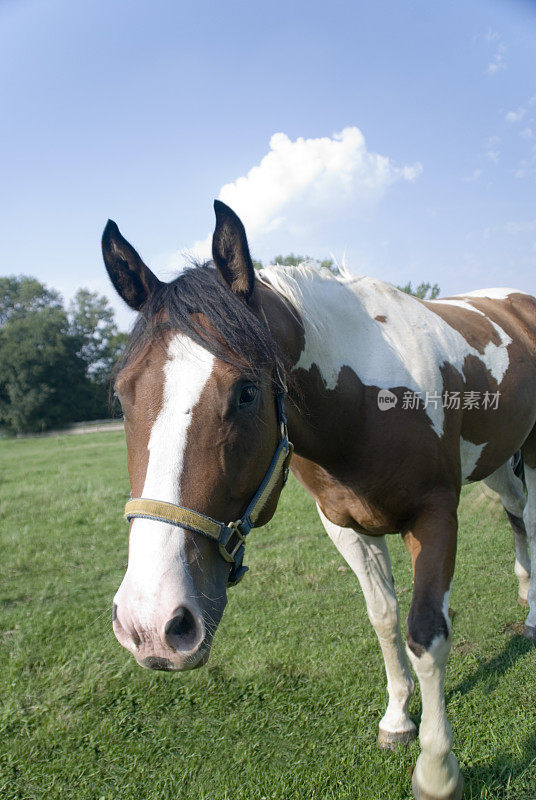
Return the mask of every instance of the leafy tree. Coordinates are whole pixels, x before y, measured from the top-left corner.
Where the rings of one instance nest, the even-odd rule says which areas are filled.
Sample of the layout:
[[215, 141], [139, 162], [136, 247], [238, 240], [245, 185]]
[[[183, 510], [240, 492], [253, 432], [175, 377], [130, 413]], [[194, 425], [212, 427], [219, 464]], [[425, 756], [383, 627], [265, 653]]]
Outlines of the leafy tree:
[[108, 386], [111, 370], [126, 340], [126, 335], [118, 331], [112, 310], [105, 298], [85, 289], [80, 289], [66, 312], [59, 293], [46, 287], [34, 278], [11, 276], [0, 280], [0, 426], [13, 432], [38, 431], [75, 421], [109, 416]]
[[[304, 262], [313, 262], [321, 269], [326, 269], [335, 274], [339, 274], [341, 269], [330, 259], [319, 260], [307, 256], [297, 255], [291, 253], [285, 256], [281, 255], [276, 256], [271, 263], [284, 266], [297, 266]], [[406, 285], [395, 287], [402, 291], [422, 299], [433, 299], [437, 298], [440, 292], [440, 288], [437, 283], [421, 282], [414, 289], [409, 281]], [[262, 269], [263, 265], [260, 260], [253, 260], [254, 269]]]
[[12, 432], [41, 431], [47, 428], [86, 418], [88, 397], [91, 393], [85, 364], [78, 354], [78, 342], [69, 330], [69, 322], [64, 310], [53, 305], [32, 310], [23, 315], [13, 317], [0, 328], [0, 424]]
[[70, 326], [72, 335], [78, 338], [80, 345], [80, 355], [87, 365], [88, 374], [98, 381], [108, 380], [112, 369], [128, 337], [127, 334], [118, 331], [114, 316], [114, 312], [106, 297], [84, 288], [78, 290], [69, 307]]
[[428, 282], [422, 282], [414, 288], [412, 288], [411, 282], [409, 282], [403, 286], [397, 286], [397, 288], [404, 292], [412, 295], [421, 299], [433, 299], [437, 298], [440, 292], [440, 286], [436, 283], [432, 285]]
[[[313, 262], [321, 269], [327, 269], [335, 274], [339, 273], [339, 269], [334, 263], [332, 259], [319, 260], [308, 256], [295, 255], [293, 252], [285, 256], [281, 255], [276, 256], [270, 263], [277, 265], [288, 266], [297, 266], [304, 262]], [[254, 269], [261, 269], [263, 266], [262, 262], [258, 260], [253, 260]]]
[[78, 354], [85, 364], [90, 383], [90, 390], [88, 400], [88, 413], [91, 418], [108, 417], [111, 412], [109, 400], [109, 382], [113, 367], [126, 343], [128, 335], [118, 331], [114, 316], [114, 311], [105, 297], [82, 287], [76, 294], [69, 306], [70, 330], [73, 337], [77, 340], [79, 347]]
[[25, 316], [31, 312], [46, 308], [63, 308], [60, 294], [54, 290], [48, 289], [36, 279], [28, 276], [9, 276], [0, 278], [0, 326], [4, 325], [8, 320]]
[[313, 260], [308, 256], [295, 255], [293, 252], [285, 256], [281, 255], [276, 256], [273, 260], [273, 263], [284, 266], [297, 266], [302, 263], [308, 261]]
[[337, 272], [338, 270], [332, 259], [325, 259], [320, 261], [309, 256], [294, 255], [292, 252], [289, 255], [285, 256], [280, 255], [275, 257], [273, 263], [276, 264], [280, 264], [284, 266], [297, 266], [304, 262], [313, 262], [321, 269], [327, 269], [333, 272]]

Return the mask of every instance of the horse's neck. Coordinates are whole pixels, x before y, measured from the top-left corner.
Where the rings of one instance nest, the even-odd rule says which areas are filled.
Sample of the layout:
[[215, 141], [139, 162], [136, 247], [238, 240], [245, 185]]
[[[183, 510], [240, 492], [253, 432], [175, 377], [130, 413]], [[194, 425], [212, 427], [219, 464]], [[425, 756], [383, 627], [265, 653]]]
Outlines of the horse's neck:
[[367, 420], [362, 412], [366, 388], [385, 389], [395, 386], [403, 386], [415, 391], [424, 388], [434, 391], [441, 382], [438, 364], [444, 360], [444, 352], [439, 353], [448, 326], [419, 301], [378, 280], [367, 277], [341, 280], [310, 270], [297, 268], [296, 279], [292, 270], [285, 270], [279, 275], [276, 269], [267, 273], [273, 288], [263, 287], [263, 299], [271, 329], [286, 360], [287, 371], [290, 375], [288, 412], [290, 433], [294, 436], [297, 452], [315, 461], [315, 447], [323, 452], [340, 443], [346, 427], [342, 420]]
[[[351, 403], [353, 411], [358, 411], [361, 390], [354, 380], [346, 381], [342, 367], [351, 363], [350, 349], [356, 350], [355, 330], [359, 325], [359, 315], [367, 313], [363, 308], [360, 313], [358, 299], [343, 283], [332, 278], [302, 273], [300, 285], [282, 286], [261, 286], [262, 302], [269, 324], [284, 360], [288, 379], [288, 392], [287, 412], [290, 433], [298, 453], [316, 461], [318, 449], [325, 451], [329, 441], [333, 441], [333, 419]], [[348, 338], [348, 326], [352, 327], [353, 335]]]
[[376, 377], [374, 373], [383, 368], [386, 350], [380, 320], [386, 321], [389, 314], [389, 325], [392, 329], [392, 319], [400, 317], [400, 306], [406, 296], [387, 284], [370, 278], [339, 279], [310, 268], [303, 267], [294, 269], [274, 268], [264, 271], [271, 283], [270, 288], [262, 285], [263, 301], [271, 329], [280, 349], [287, 358], [287, 367], [291, 372], [310, 371], [313, 364], [320, 371], [326, 388], [331, 390], [336, 387], [341, 368], [346, 365], [359, 376]]

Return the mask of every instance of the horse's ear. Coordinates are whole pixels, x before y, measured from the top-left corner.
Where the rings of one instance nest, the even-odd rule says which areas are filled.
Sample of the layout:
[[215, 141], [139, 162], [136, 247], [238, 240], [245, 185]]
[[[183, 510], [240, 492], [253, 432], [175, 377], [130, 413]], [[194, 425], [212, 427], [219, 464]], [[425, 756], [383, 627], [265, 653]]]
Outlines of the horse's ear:
[[216, 218], [216, 225], [212, 242], [212, 248], [214, 264], [232, 291], [247, 301], [251, 300], [255, 286], [255, 274], [244, 227], [240, 219], [230, 207], [218, 200], [214, 200], [214, 207]]
[[121, 234], [115, 222], [109, 219], [102, 236], [102, 249], [105, 265], [111, 280], [117, 292], [128, 305], [135, 310], [140, 310], [147, 300], [162, 284], [161, 282], [144, 263], [137, 252]]

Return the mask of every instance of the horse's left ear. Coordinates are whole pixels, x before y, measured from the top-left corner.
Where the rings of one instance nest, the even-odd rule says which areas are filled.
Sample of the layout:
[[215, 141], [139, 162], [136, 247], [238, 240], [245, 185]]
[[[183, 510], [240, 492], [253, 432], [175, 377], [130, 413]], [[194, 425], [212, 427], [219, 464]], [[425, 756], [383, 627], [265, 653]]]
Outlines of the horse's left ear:
[[255, 274], [243, 223], [231, 208], [219, 200], [214, 200], [214, 207], [216, 218], [216, 225], [212, 242], [212, 248], [214, 264], [232, 291], [248, 302], [252, 299], [255, 287]]
[[102, 238], [102, 250], [106, 268], [116, 290], [125, 302], [133, 309], [139, 311], [151, 295], [155, 293], [163, 284], [144, 263], [139, 255], [129, 242], [122, 236], [115, 222], [108, 220]]

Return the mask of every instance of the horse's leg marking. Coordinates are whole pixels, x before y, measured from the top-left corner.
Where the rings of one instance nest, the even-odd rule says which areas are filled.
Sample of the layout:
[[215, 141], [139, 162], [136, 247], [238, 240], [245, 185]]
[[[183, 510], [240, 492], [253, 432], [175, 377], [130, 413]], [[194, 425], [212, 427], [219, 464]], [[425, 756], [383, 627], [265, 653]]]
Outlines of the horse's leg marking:
[[408, 715], [407, 706], [414, 689], [414, 684], [400, 631], [398, 603], [393, 584], [389, 554], [384, 537], [369, 536], [332, 524], [318, 507], [319, 514], [326, 531], [341, 554], [358, 577], [366, 602], [368, 615], [377, 635], [383, 653], [387, 677], [389, 701], [386, 712], [379, 725], [378, 743], [382, 746], [389, 747], [410, 741], [416, 736], [416, 727]]
[[525, 622], [525, 635], [530, 638], [536, 641], [536, 524], [536, 469], [529, 467], [525, 462], [525, 480], [527, 488], [527, 501], [523, 515], [529, 548], [530, 557], [532, 568], [530, 571], [530, 580], [527, 599], [529, 607], [529, 612]]
[[513, 531], [516, 556], [514, 571], [519, 583], [519, 602], [526, 606], [529, 587], [531, 570], [526, 529], [523, 520], [523, 514], [526, 503], [526, 499], [521, 479], [515, 474], [509, 462], [507, 462], [484, 480], [485, 484], [500, 495], [501, 500], [509, 519]]
[[452, 731], [447, 717], [444, 694], [444, 675], [452, 641], [450, 633], [447, 639], [442, 634], [435, 638], [430, 647], [418, 657], [408, 646], [408, 653], [420, 683], [422, 702], [422, 715], [419, 733], [421, 752], [418, 758], [413, 775], [413, 791], [416, 798], [425, 797], [431, 800], [453, 800], [461, 797], [463, 792], [463, 781], [456, 758], [452, 752]]
[[411, 607], [407, 622], [407, 652], [420, 684], [422, 700], [422, 713], [419, 735], [421, 750], [413, 775], [413, 790], [415, 798], [431, 800], [458, 800], [463, 794], [463, 781], [456, 758], [452, 752], [452, 731], [447, 717], [444, 693], [444, 675], [452, 642], [451, 625], [448, 610], [450, 586], [454, 569], [457, 530], [456, 498], [446, 495], [420, 511], [403, 540], [412, 556], [414, 575], [414, 589]]

